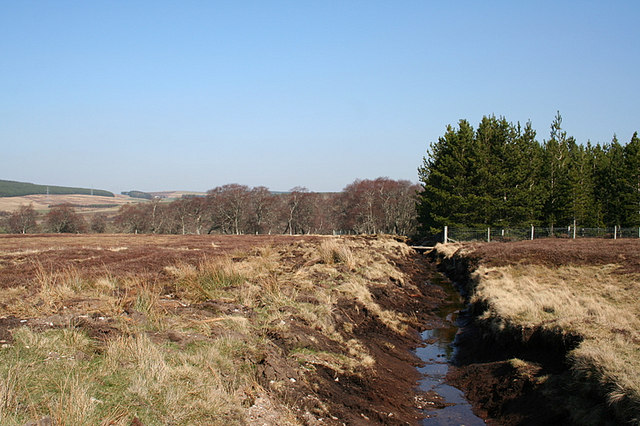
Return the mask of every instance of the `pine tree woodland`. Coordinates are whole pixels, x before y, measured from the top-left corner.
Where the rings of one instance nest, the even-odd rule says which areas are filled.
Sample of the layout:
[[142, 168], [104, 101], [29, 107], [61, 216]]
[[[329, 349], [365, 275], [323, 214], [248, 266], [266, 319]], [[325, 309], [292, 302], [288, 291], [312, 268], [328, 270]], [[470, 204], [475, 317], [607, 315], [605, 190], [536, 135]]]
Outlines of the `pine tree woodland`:
[[524, 125], [510, 123], [503, 117], [485, 116], [475, 130], [467, 120], [460, 120], [457, 127], [449, 125], [443, 135], [432, 145], [418, 170], [422, 187], [417, 204], [419, 221], [424, 234], [437, 233], [446, 225], [464, 227], [523, 227], [532, 225], [550, 227], [574, 225], [586, 227], [621, 226], [625, 227], [640, 226], [640, 140], [637, 131], [625, 146], [614, 136], [610, 144], [579, 144], [561, 128], [562, 118], [558, 112], [551, 126], [549, 138], [540, 143], [529, 121]]

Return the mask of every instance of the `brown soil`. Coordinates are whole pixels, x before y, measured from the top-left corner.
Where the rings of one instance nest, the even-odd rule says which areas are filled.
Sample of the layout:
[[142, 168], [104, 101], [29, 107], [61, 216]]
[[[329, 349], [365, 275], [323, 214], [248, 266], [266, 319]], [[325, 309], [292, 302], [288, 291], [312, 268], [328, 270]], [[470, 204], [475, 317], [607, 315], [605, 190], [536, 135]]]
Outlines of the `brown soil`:
[[[439, 320], [431, 312], [447, 297], [441, 288], [426, 284], [435, 269], [422, 255], [415, 253], [408, 257], [399, 255], [393, 261], [409, 274], [410, 282], [402, 284], [394, 282], [371, 289], [375, 300], [383, 308], [413, 316], [416, 329], [402, 335], [387, 328], [360, 303], [354, 300], [342, 300], [334, 314], [338, 323], [347, 320], [355, 325], [352, 335], [364, 344], [375, 361], [372, 373], [365, 376], [337, 375], [335, 371], [322, 366], [302, 380], [299, 366], [288, 354], [294, 347], [313, 347], [319, 351], [336, 351], [335, 343], [297, 317], [291, 316], [292, 326], [282, 332], [273, 331], [269, 336], [271, 348], [252, 362], [257, 366], [258, 382], [289, 406], [302, 424], [368, 425], [373, 424], [417, 424], [421, 417], [420, 408], [429, 400], [434, 407], [440, 403], [437, 395], [416, 395], [415, 388], [419, 377], [415, 368], [420, 362], [411, 351], [421, 344], [417, 329]], [[61, 269], [72, 267], [87, 276], [134, 276], [162, 284], [171, 280], [164, 268], [184, 262], [194, 264], [200, 259], [225, 255], [239, 255], [267, 245], [292, 256], [285, 257], [286, 267], [294, 268], [305, 260], [295, 255], [299, 244], [316, 244], [324, 238], [316, 236], [243, 236], [70, 235], [0, 236], [0, 288], [32, 286], [38, 268]], [[35, 328], [62, 327], [71, 323], [87, 331], [88, 335], [98, 340], [112, 339], [122, 333], [112, 321], [97, 312], [90, 313], [91, 301], [77, 300], [68, 302], [65, 312], [48, 317], [24, 319], [0, 316], [0, 344], [11, 342], [11, 330], [23, 324]], [[215, 300], [185, 307], [175, 301], [162, 300], [164, 308], [199, 318], [211, 318], [222, 312], [240, 312], [247, 318], [253, 314], [239, 306]], [[252, 417], [258, 419], [279, 418], [270, 413], [270, 401], [258, 395], [254, 401]], [[207, 336], [187, 335], [170, 331], [149, 337], [158, 340], [169, 340], [180, 345]], [[131, 321], [138, 321], [141, 313], [125, 308], [124, 314]], [[292, 383], [285, 389], [270, 389], [270, 383], [284, 381]], [[314, 296], [300, 294], [301, 299]], [[331, 417], [321, 417], [328, 411]]]
[[570, 424], [569, 420], [550, 405], [552, 401], [544, 397], [537, 389], [538, 385], [536, 378], [539, 374], [540, 366], [530, 365], [523, 369], [516, 368], [508, 361], [498, 361], [489, 363], [477, 363], [461, 368], [452, 368], [448, 375], [448, 380], [457, 387], [467, 390], [466, 395], [469, 400], [475, 403], [476, 413], [490, 424], [508, 425], [541, 424], [561, 425]]
[[622, 273], [640, 273], [640, 239], [561, 239], [549, 238], [536, 240], [502, 243], [473, 243], [464, 246], [471, 251], [471, 257], [477, 258], [477, 262], [490, 266], [501, 266], [517, 264], [530, 264], [552, 266], [550, 267], [573, 265], [595, 265], [618, 264]]

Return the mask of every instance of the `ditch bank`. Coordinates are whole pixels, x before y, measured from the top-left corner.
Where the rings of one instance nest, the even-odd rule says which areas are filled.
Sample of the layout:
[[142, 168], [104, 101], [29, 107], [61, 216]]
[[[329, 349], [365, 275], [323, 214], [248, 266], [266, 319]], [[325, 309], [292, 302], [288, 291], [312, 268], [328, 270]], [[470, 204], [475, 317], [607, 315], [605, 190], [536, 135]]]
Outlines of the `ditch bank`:
[[[419, 425], [426, 412], [446, 405], [436, 393], [417, 390], [422, 363], [414, 351], [424, 343], [419, 332], [440, 328], [443, 320], [436, 315], [449, 295], [431, 279], [438, 274], [434, 265], [397, 238], [378, 236], [327, 237], [312, 236], [89, 236], [2, 237], [0, 245], [0, 388], [12, 390], [0, 405], [0, 424], [31, 424], [47, 418], [54, 424], [101, 424], [157, 424], [382, 425]], [[69, 385], [68, 376], [78, 379]]]
[[[332, 311], [333, 321], [338, 324], [351, 324], [347, 336], [360, 344], [375, 362], [366, 374], [350, 374], [325, 363], [315, 361], [312, 372], [300, 372], [300, 365], [292, 364], [290, 354], [303, 346], [317, 354], [342, 352], [346, 349], [323, 337], [317, 330], [297, 323], [298, 319], [286, 329], [268, 334], [274, 348], [258, 364], [258, 375], [262, 385], [291, 407], [296, 407], [296, 415], [302, 424], [359, 425], [418, 425], [437, 412], [452, 406], [439, 392], [420, 385], [426, 376], [422, 370], [428, 363], [415, 353], [431, 343], [437, 347], [438, 335], [432, 339], [426, 338], [424, 333], [435, 332], [442, 329], [444, 320], [440, 311], [448, 304], [451, 294], [434, 278], [441, 275], [424, 255], [411, 251], [404, 255], [391, 257], [394, 266], [404, 274], [405, 280], [391, 279], [383, 285], [372, 285], [369, 289], [373, 300], [382, 310], [399, 314], [410, 320], [408, 328], [403, 332], [395, 331], [385, 324], [380, 315], [357, 298], [341, 298]], [[273, 384], [288, 380], [287, 387], [278, 388]], [[366, 237], [358, 240], [373, 240]]]
[[560, 425], [598, 425], [637, 424], [631, 411], [614, 411], [607, 402], [606, 392], [596, 376], [579, 372], [572, 368], [572, 351], [578, 347], [583, 340], [583, 336], [559, 328], [525, 327], [511, 322], [495, 314], [485, 299], [474, 297], [477, 287], [482, 280], [477, 271], [483, 260], [471, 250], [459, 250], [440, 246], [428, 255], [437, 266], [438, 270], [448, 277], [464, 299], [466, 304], [464, 315], [469, 319], [461, 327], [455, 339], [455, 353], [447, 377], [448, 383], [464, 391], [465, 397], [473, 405], [474, 413], [485, 420], [487, 424], [506, 425], [530, 425], [537, 424]]

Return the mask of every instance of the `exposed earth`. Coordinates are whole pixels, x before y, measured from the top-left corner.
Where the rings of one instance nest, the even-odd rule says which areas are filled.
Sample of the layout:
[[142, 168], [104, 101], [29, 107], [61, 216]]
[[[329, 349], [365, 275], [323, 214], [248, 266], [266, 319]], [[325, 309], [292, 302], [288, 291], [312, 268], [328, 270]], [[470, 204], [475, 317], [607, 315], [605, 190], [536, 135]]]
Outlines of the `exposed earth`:
[[461, 332], [457, 337], [456, 366], [448, 371], [449, 382], [465, 391], [477, 414], [490, 424], [511, 425], [536, 424], [561, 425], [591, 425], [638, 424], [640, 417], [638, 389], [638, 323], [637, 292], [640, 287], [640, 239], [541, 239], [533, 241], [453, 244], [438, 247], [437, 259], [441, 270], [453, 280], [470, 303]]
[[[421, 410], [439, 406], [439, 395], [416, 393], [418, 360], [413, 351], [420, 344], [419, 331], [441, 320], [432, 313], [446, 296], [440, 287], [427, 284], [435, 270], [431, 263], [403, 243], [384, 237], [352, 237], [341, 239], [317, 236], [170, 236], [148, 235], [1, 235], [0, 240], [0, 287], [5, 291], [0, 303], [0, 343], [11, 349], [16, 331], [25, 326], [36, 332], [68, 327], [71, 323], [102, 347], [123, 336], [129, 336], [137, 326], [155, 343], [181, 347], [236, 332], [222, 327], [224, 318], [255, 322], [262, 315], [257, 309], [225, 296], [196, 302], [182, 297], [171, 269], [178, 265], [196, 265], [221, 257], [239, 265], [258, 253], [276, 258], [282, 286], [304, 271], [316, 271], [303, 278], [319, 286], [351, 285], [347, 280], [356, 279], [360, 267], [356, 256], [373, 256], [392, 269], [369, 272], [368, 296], [345, 297], [337, 293], [330, 319], [338, 328], [339, 336], [329, 334], [320, 326], [305, 318], [297, 304], [320, 308], [322, 303], [313, 290], [295, 290], [295, 300], [278, 308], [278, 321], [261, 326], [267, 343], [261, 350], [247, 354], [243, 362], [254, 366], [257, 384], [244, 393], [239, 423], [264, 424], [417, 424], [422, 416]], [[129, 289], [120, 302], [121, 312], [107, 312], [101, 297], [70, 294], [53, 303], [42, 299], [43, 275], [59, 271], [87, 280], [108, 276], [110, 280], [137, 280], [158, 289], [157, 304], [167, 318], [184, 318], [207, 326], [208, 334], [189, 332], [183, 328], [149, 327], [150, 314], [138, 307], [141, 290]], [[318, 260], [316, 253], [327, 240], [345, 242], [357, 259], [338, 261], [328, 269], [333, 260]], [[131, 409], [114, 424], [146, 424], [145, 416]], [[370, 366], [353, 365], [350, 357]], [[336, 360], [346, 360], [344, 365], [336, 365]], [[353, 342], [354, 348], [339, 342]], [[394, 327], [396, 316], [402, 319]]]

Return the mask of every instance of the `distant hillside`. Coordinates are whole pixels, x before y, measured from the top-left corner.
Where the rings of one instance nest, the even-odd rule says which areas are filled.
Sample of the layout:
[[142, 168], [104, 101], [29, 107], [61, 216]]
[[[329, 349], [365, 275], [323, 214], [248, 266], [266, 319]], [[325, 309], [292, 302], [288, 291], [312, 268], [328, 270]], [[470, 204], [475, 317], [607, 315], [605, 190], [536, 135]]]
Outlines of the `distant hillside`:
[[60, 195], [73, 194], [92, 195], [101, 196], [114, 197], [113, 193], [108, 191], [102, 190], [82, 188], [65, 187], [46, 185], [40, 185], [29, 183], [4, 180], [0, 180], [0, 197], [12, 197], [29, 195], [44, 194]]
[[159, 191], [155, 192], [150, 192], [151, 195], [155, 197], [172, 200], [173, 199], [177, 199], [185, 197], [190, 197], [205, 196], [207, 192], [185, 191]]
[[112, 213], [124, 204], [139, 203], [146, 203], [148, 200], [134, 198], [118, 194], [112, 197], [108, 196], [103, 196], [76, 194], [36, 194], [30, 195], [11, 197], [0, 197], [0, 212], [12, 212], [17, 210], [22, 206], [27, 205], [32, 205], [35, 210], [41, 212], [47, 212], [53, 205], [70, 204], [79, 212], [95, 212]]
[[154, 196], [153, 195], [142, 191], [133, 190], [131, 191], [125, 192], [121, 192], [122, 195], [125, 195], [134, 198], [146, 199], [150, 200], [154, 198]]

